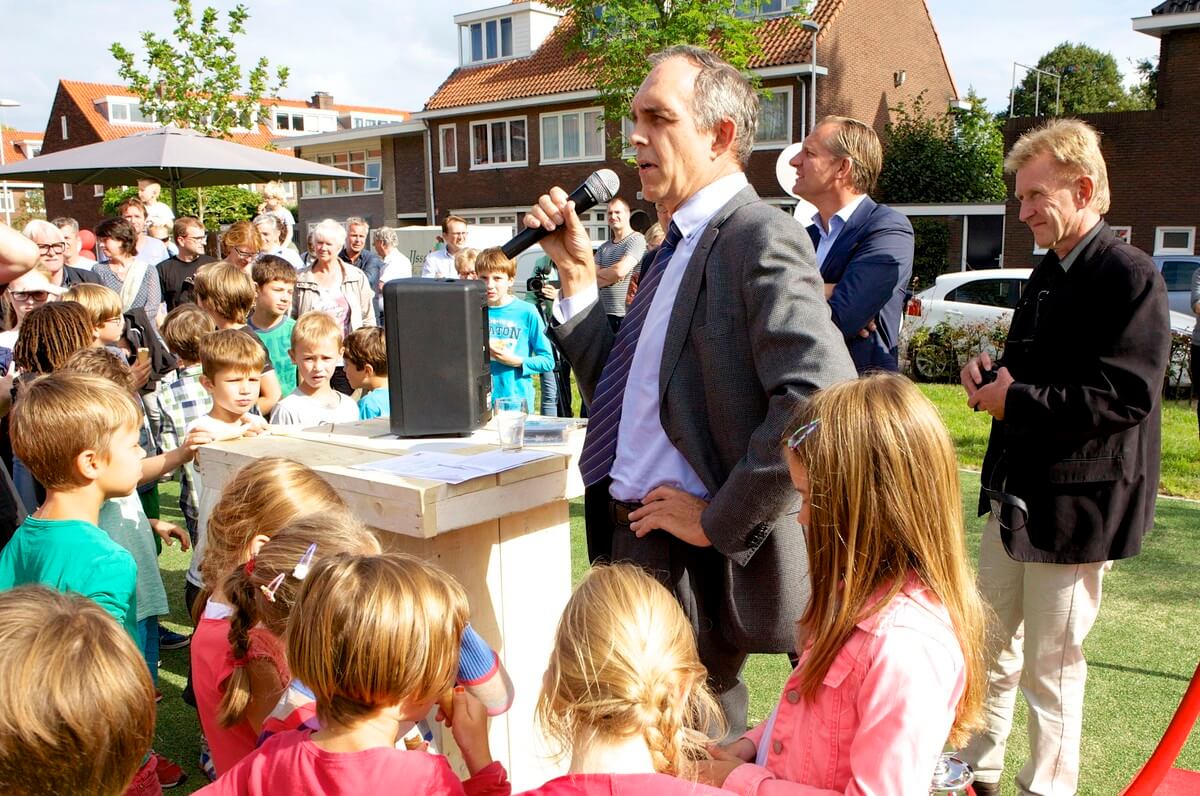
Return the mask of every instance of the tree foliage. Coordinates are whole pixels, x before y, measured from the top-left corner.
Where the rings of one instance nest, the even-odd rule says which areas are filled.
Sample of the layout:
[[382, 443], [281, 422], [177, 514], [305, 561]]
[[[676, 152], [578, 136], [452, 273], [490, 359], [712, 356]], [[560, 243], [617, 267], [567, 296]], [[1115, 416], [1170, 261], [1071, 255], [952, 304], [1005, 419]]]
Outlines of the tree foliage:
[[143, 112], [160, 124], [174, 123], [195, 129], [207, 135], [227, 137], [235, 127], [249, 128], [258, 123], [262, 99], [273, 97], [287, 84], [287, 67], [277, 67], [272, 87], [269, 61], [263, 56], [245, 75], [238, 59], [236, 37], [244, 34], [249, 12], [241, 3], [227, 12], [227, 31], [220, 30], [218, 10], [206, 7], [197, 22], [190, 0], [174, 0], [174, 16], [177, 26], [170, 38], [160, 37], [150, 30], [139, 34], [146, 50], [144, 70], [135, 65], [135, 55], [118, 42], [111, 44], [110, 51], [118, 63], [120, 76], [140, 99]]
[[[183, 188], [178, 191], [177, 215], [188, 215], [198, 217], [209, 231], [217, 230], [224, 225], [253, 218], [262, 199], [258, 193], [236, 186], [218, 186], [201, 188]], [[106, 190], [102, 203], [102, 212], [108, 216], [116, 216], [118, 205], [126, 199], [137, 196], [137, 188], [111, 188]]]
[[903, 103], [892, 109], [893, 119], [885, 128], [886, 144], [883, 169], [879, 181], [879, 193], [884, 202], [897, 203], [997, 202], [1005, 199], [1007, 191], [1003, 178], [1003, 139], [998, 123], [984, 107], [984, 100], [970, 90], [967, 98], [971, 105], [970, 110], [939, 113], [929, 108], [924, 91], [907, 104]]
[[1147, 58], [1138, 60], [1135, 64], [1135, 70], [1140, 77], [1140, 81], [1130, 89], [1129, 94], [1134, 105], [1143, 109], [1154, 109], [1157, 104], [1157, 85], [1159, 70], [1158, 58], [1151, 59]]
[[[1097, 112], [1144, 109], [1147, 105], [1144, 98], [1126, 91], [1121, 73], [1114, 56], [1086, 45], [1063, 42], [1044, 54], [1036, 64], [1037, 68], [1061, 76], [1061, 89], [1059, 115], [1072, 115]], [[1012, 116], [1027, 116], [1040, 115], [1055, 115], [1056, 82], [1054, 78], [1042, 74], [1039, 91], [1037, 73], [1029, 71], [1015, 90], [1012, 99]]]
[[[570, 51], [583, 57], [582, 66], [595, 81], [606, 121], [618, 123], [628, 115], [633, 96], [650, 69], [647, 58], [650, 54], [674, 45], [688, 44], [708, 47], [739, 69], [745, 69], [750, 59], [763, 51], [755, 35], [763, 0], [560, 0], [557, 5], [572, 12], [578, 22], [569, 44]], [[613, 137], [609, 142], [618, 153], [622, 147], [621, 137]], [[802, 8], [796, 8], [789, 19], [798, 20], [804, 16]]]

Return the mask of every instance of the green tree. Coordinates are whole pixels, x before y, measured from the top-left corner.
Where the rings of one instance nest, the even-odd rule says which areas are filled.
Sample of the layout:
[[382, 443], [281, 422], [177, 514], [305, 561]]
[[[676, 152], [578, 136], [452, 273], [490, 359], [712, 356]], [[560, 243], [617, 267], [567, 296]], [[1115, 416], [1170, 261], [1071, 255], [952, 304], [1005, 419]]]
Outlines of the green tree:
[[983, 100], [972, 90], [968, 91], [969, 110], [938, 113], [930, 108], [923, 91], [908, 104], [903, 103], [892, 109], [893, 119], [885, 128], [885, 148], [883, 168], [879, 179], [879, 193], [883, 201], [891, 203], [917, 203], [996, 202], [1005, 200], [1007, 191], [1003, 178], [1003, 139], [998, 123], [986, 109]]
[[[1113, 56], [1083, 44], [1064, 42], [1043, 55], [1036, 64], [1037, 68], [1061, 76], [1060, 115], [1071, 115], [1096, 112], [1139, 109], [1138, 101], [1127, 93], [1123, 84], [1123, 77]], [[1013, 93], [1011, 116], [1033, 116], [1036, 108], [1038, 115], [1055, 115], [1056, 82], [1054, 78], [1042, 75], [1038, 92], [1038, 73], [1028, 72]]]
[[40, 189], [33, 189], [25, 191], [19, 214], [13, 215], [12, 227], [19, 230], [34, 219], [46, 219], [44, 191]]
[[[763, 50], [755, 36], [764, 0], [559, 0], [557, 5], [572, 12], [578, 22], [569, 45], [572, 52], [582, 56], [582, 66], [595, 82], [607, 122], [618, 123], [628, 115], [633, 96], [649, 70], [647, 55], [674, 45], [688, 44], [708, 47], [739, 69], [745, 69], [749, 61]], [[610, 144], [616, 153], [624, 146], [621, 137], [611, 137]], [[791, 19], [803, 18], [805, 4], [796, 4]]]
[[1152, 110], [1157, 106], [1157, 86], [1159, 67], [1157, 58], [1153, 59], [1146, 58], [1135, 62], [1135, 70], [1140, 77], [1139, 83], [1132, 87], [1129, 92], [1132, 103], [1139, 109]]
[[175, 123], [211, 135], [227, 137], [235, 127], [250, 128], [259, 121], [262, 99], [273, 97], [286, 85], [288, 74], [286, 66], [275, 70], [275, 86], [268, 85], [271, 79], [269, 61], [263, 56], [245, 75], [239, 61], [235, 37], [244, 34], [249, 12], [242, 3], [227, 12], [227, 31], [220, 30], [218, 10], [206, 7], [197, 23], [191, 0], [175, 0], [174, 16], [177, 26], [170, 38], [161, 37], [149, 30], [139, 34], [146, 50], [144, 71], [136, 66], [134, 54], [118, 42], [111, 44], [110, 52], [118, 62], [120, 76], [140, 99], [143, 113], [160, 124]]
[[[223, 225], [252, 218], [262, 200], [258, 193], [236, 186], [205, 187], [202, 192], [195, 188], [183, 188], [178, 191], [177, 215], [189, 215], [198, 217], [209, 231], [215, 231]], [[137, 188], [113, 188], [106, 190], [102, 203], [102, 210], [105, 215], [114, 216], [120, 203], [126, 199], [137, 196]]]

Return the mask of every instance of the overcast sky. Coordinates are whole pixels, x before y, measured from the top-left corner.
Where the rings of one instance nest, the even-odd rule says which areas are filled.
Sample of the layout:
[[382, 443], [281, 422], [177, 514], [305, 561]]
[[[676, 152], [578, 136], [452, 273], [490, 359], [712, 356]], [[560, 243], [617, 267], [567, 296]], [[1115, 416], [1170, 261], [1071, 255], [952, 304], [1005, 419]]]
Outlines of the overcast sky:
[[[247, 33], [241, 40], [244, 63], [265, 54], [272, 63], [290, 66], [291, 76], [283, 97], [306, 98], [319, 89], [332, 93], [337, 102], [418, 110], [457, 63], [457, 37], [452, 15], [501, 4], [506, 0], [453, 0], [445, 4], [423, 0], [359, 0], [344, 5], [310, 0], [243, 0], [251, 12]], [[1147, 15], [1158, 0], [927, 0], [961, 94], [973, 85], [995, 111], [1006, 106], [1014, 61], [1031, 64], [1054, 45], [1068, 39], [1112, 52], [1124, 74], [1133, 74], [1132, 60], [1158, 54], [1158, 40], [1131, 30], [1130, 17]], [[11, 1], [5, 3], [6, 30], [0, 42], [0, 98], [18, 101], [23, 107], [3, 109], [0, 122], [24, 130], [44, 130], [58, 78], [120, 83], [108, 46], [115, 40], [135, 49], [143, 29], [169, 34], [174, 25], [170, 0], [109, 0], [63, 0], [50, 4]], [[194, 0], [195, 6], [233, 7], [231, 0]], [[341, 18], [344, 9], [352, 9], [352, 18]]]

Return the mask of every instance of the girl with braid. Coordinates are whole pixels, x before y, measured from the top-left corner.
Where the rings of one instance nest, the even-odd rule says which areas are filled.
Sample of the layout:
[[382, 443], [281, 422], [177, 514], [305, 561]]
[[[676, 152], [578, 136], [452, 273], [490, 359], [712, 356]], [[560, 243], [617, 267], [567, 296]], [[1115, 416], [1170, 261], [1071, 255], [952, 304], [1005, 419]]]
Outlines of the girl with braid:
[[297, 519], [269, 539], [258, 537], [252, 542], [249, 560], [226, 574], [219, 591], [225, 602], [210, 599], [198, 624], [191, 646], [192, 680], [203, 732], [208, 742], [217, 774], [223, 774], [254, 750], [264, 721], [291, 681], [282, 639], [301, 580], [296, 577], [298, 564], [312, 545], [316, 545], [312, 560], [339, 553], [377, 553], [380, 548], [374, 536], [348, 512], [331, 509]]
[[705, 796], [722, 792], [694, 781], [692, 761], [705, 756], [706, 731], [721, 728], [722, 712], [704, 683], [708, 673], [700, 663], [692, 630], [674, 596], [636, 566], [618, 564], [592, 569], [576, 589], [561, 618], [537, 707], [537, 719], [562, 756], [570, 757], [569, 772], [528, 793], [540, 796], [576, 796], [618, 793], [629, 796]]

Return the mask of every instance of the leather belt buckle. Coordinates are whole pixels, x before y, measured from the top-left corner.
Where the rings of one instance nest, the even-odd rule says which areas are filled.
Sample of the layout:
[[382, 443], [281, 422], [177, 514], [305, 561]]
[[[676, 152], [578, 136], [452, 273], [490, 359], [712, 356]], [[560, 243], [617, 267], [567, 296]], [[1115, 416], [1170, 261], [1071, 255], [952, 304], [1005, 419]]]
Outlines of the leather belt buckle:
[[614, 525], [619, 525], [628, 527], [630, 525], [629, 514], [642, 507], [641, 503], [621, 501], [610, 499], [609, 503], [611, 520]]

